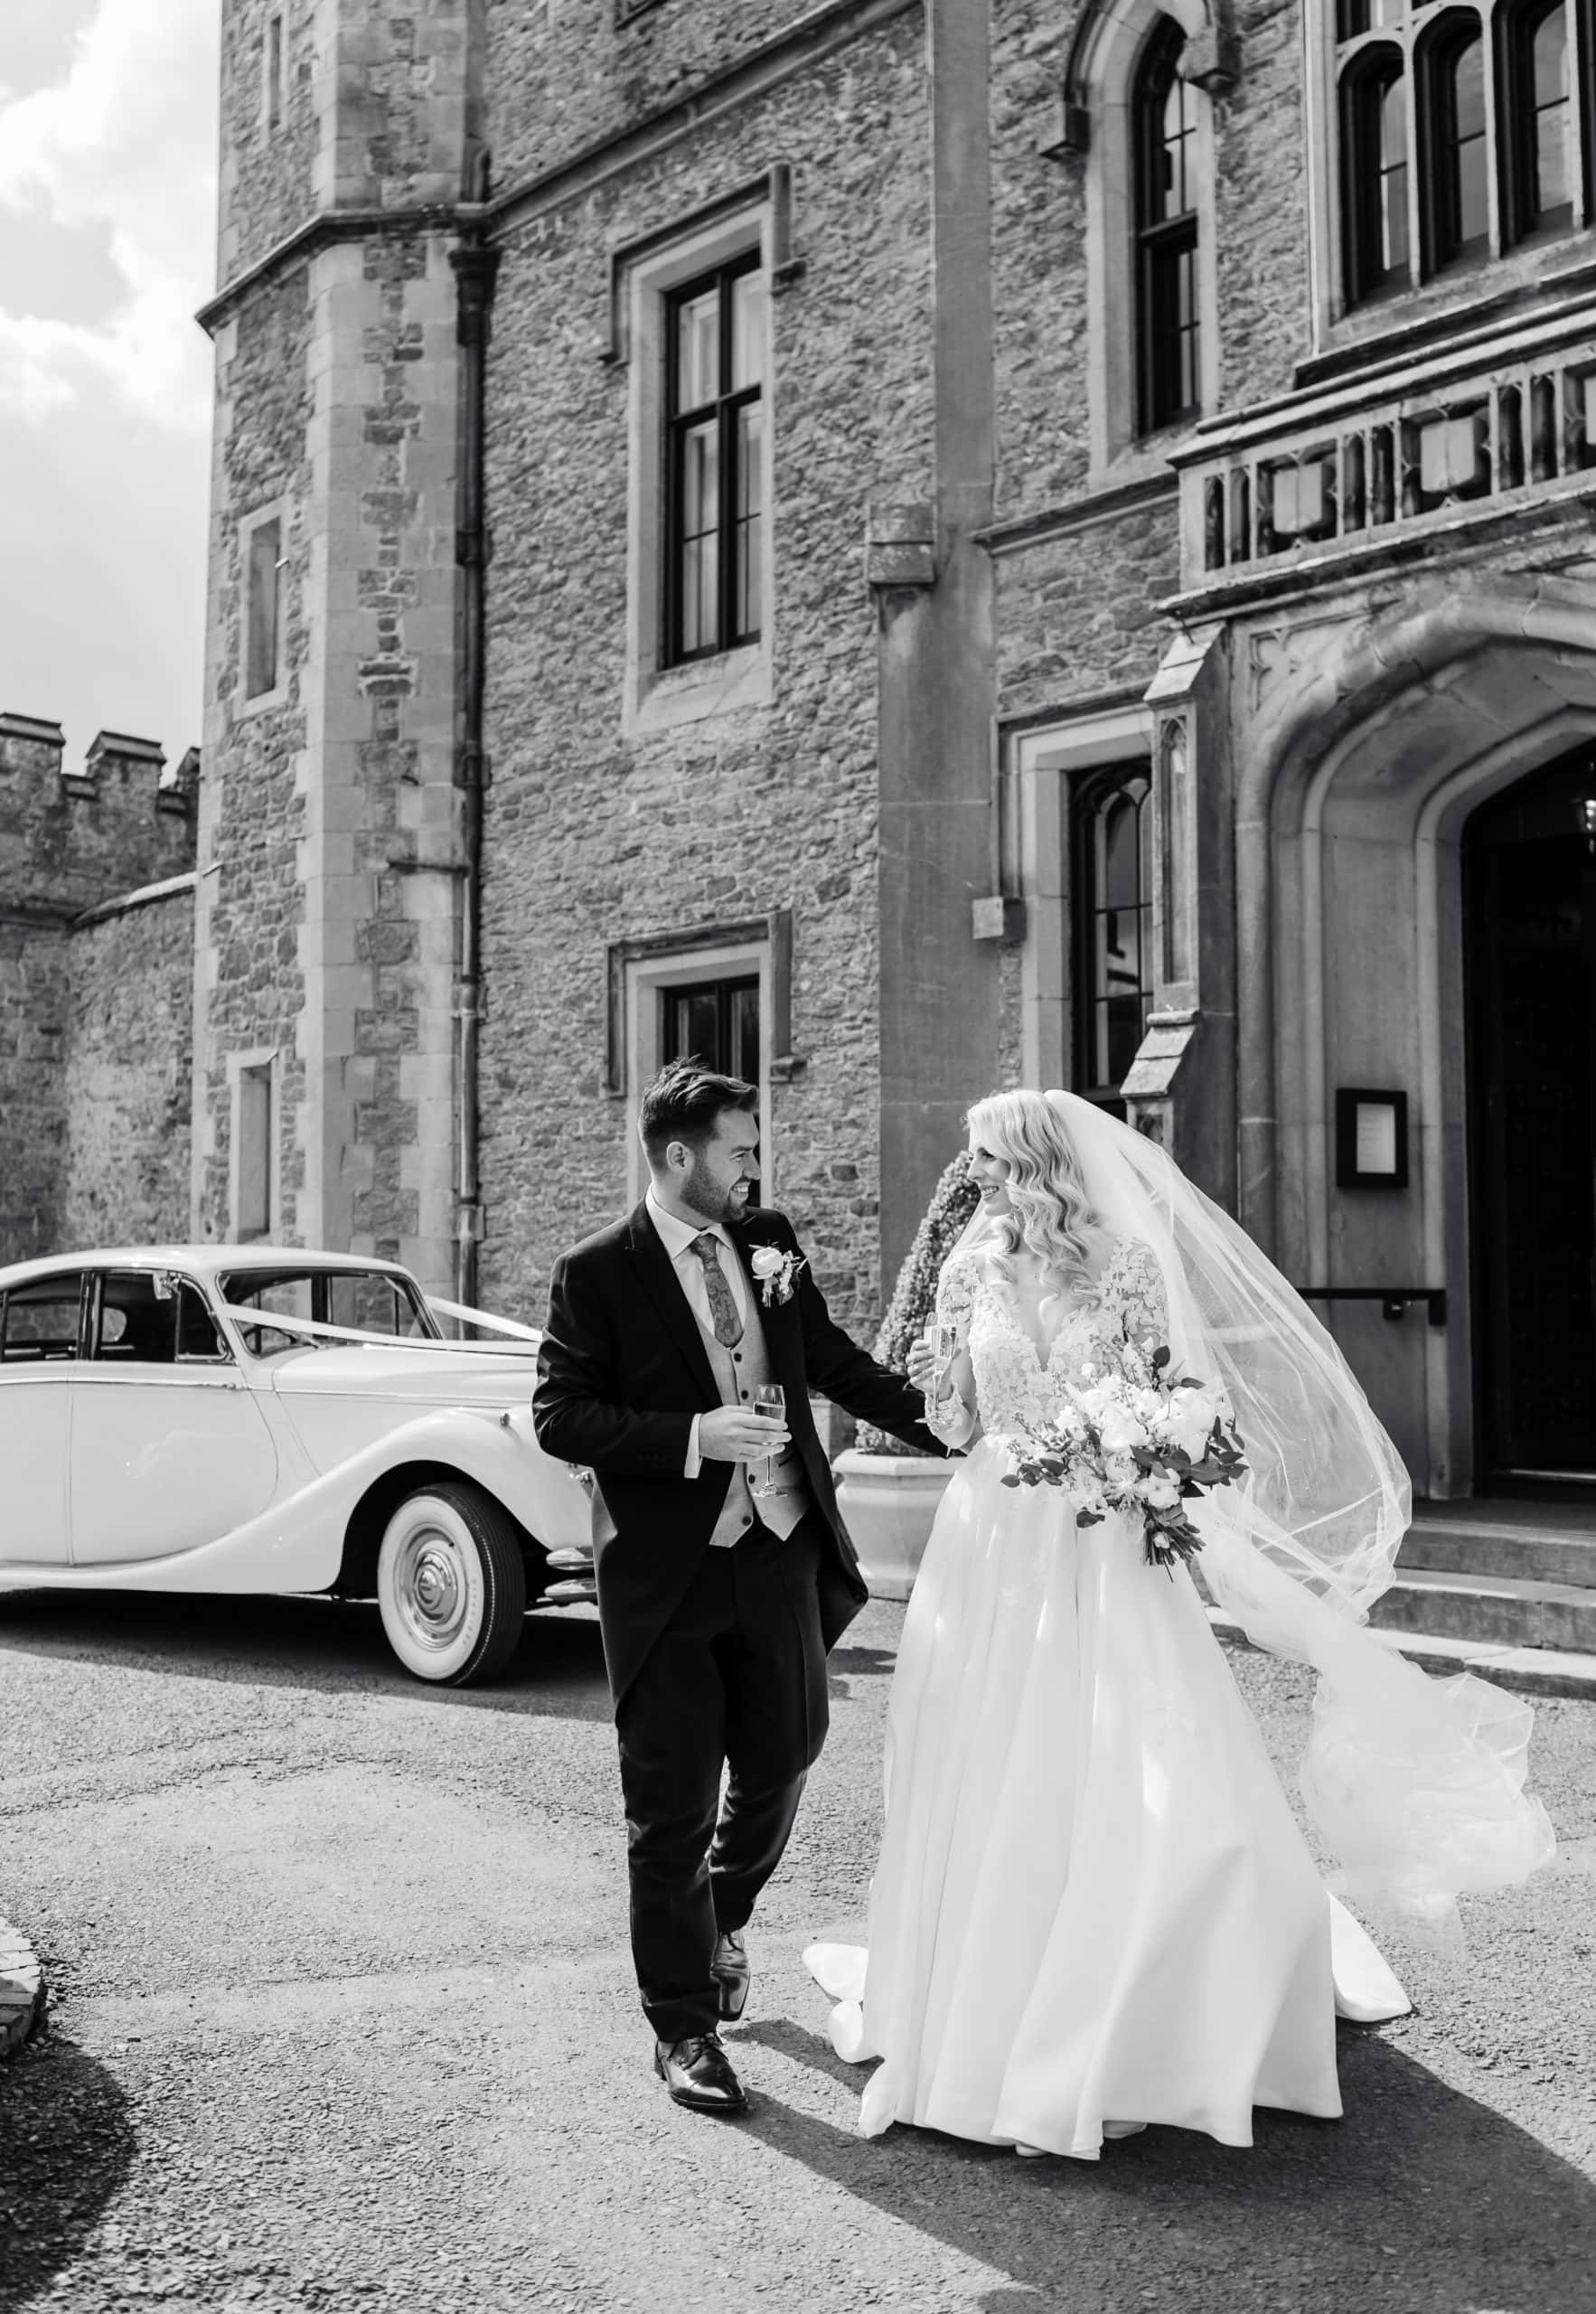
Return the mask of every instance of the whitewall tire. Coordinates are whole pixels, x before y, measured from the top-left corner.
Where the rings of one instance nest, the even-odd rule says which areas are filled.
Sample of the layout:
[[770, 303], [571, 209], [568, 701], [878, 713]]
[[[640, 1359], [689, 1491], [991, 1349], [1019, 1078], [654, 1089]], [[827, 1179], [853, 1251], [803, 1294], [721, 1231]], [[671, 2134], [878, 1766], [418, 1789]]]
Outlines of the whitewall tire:
[[390, 1519], [382, 1537], [378, 1560], [378, 1597], [384, 1631], [396, 1657], [416, 1677], [432, 1683], [463, 1685], [490, 1678], [507, 1665], [519, 1641], [527, 1605], [525, 1566], [515, 1524], [492, 1498], [467, 1482], [437, 1482], [407, 1497]]

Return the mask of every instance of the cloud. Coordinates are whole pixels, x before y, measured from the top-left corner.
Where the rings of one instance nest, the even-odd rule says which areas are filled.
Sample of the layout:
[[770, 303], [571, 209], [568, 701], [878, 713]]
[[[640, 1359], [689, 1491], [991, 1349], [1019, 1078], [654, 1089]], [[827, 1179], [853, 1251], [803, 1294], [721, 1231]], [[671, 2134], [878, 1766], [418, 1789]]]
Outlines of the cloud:
[[218, 28], [218, 0], [98, 0], [80, 33], [63, 78], [17, 98], [0, 90], [0, 206], [108, 240], [121, 293], [92, 323], [0, 310], [0, 411], [34, 424], [108, 386], [119, 402], [177, 433], [202, 432], [211, 419], [211, 352], [192, 317], [213, 279]]

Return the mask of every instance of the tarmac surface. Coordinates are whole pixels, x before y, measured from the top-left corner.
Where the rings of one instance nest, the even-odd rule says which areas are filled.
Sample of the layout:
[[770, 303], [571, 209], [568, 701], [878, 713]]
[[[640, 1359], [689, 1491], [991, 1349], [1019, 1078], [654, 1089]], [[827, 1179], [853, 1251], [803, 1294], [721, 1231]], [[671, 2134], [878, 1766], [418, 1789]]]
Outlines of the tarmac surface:
[[[1335, 2314], [1587, 2314], [1596, 2298], [1596, 1704], [1540, 1702], [1535, 1776], [1564, 1844], [1558, 1866], [1526, 1890], [1469, 1906], [1469, 1955], [1460, 1964], [1387, 1943], [1419, 2013], [1382, 2028], [1340, 2027], [1343, 2122], [1260, 2112], [1250, 2151], [1164, 2129], [1107, 2148], [1099, 2165], [1028, 2159], [902, 2128], [867, 2143], [852, 2129], [861, 2075], [835, 2060], [799, 1952], [812, 1935], [858, 1932], [878, 1821], [881, 1723], [902, 1609], [872, 1604], [833, 1660], [834, 1725], [787, 1859], [749, 1936], [755, 1983], [746, 2023], [728, 2036], [755, 2102], [740, 2123], [680, 2112], [653, 2079], [625, 1951], [623, 1833], [596, 1623], [534, 1616], [503, 1685], [456, 1695], [427, 1690], [392, 1666], [372, 1609], [321, 1603], [33, 1594], [0, 1598], [0, 1907], [32, 1937], [52, 1988], [51, 2026], [0, 2070], [0, 2309], [206, 2309], [206, 2314], [475, 2314], [534, 2309], [1001, 2314], [1335, 2309]], [[1292, 1764], [1305, 1730], [1310, 1682], [1291, 1669], [1244, 1653], [1231, 1659], [1280, 1762]]]

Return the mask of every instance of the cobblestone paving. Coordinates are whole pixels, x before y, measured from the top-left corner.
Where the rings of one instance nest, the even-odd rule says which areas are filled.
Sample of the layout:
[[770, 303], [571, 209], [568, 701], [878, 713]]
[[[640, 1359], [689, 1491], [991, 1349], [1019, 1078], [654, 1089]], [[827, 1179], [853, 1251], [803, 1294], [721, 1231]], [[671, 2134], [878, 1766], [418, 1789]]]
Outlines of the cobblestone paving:
[[[437, 1697], [391, 1669], [371, 1612], [320, 1604], [32, 1595], [0, 1602], [0, 1883], [52, 1980], [52, 2026], [0, 2071], [0, 2314], [34, 2307], [115, 2314], [149, 2306], [262, 2314], [315, 2307], [382, 2314], [521, 2314], [521, 2309], [909, 2309], [921, 2314], [1332, 2309], [1350, 2314], [1572, 2314], [1586, 2308], [1596, 2245], [1596, 1995], [1592, 1989], [1596, 1707], [1556, 1700], [1540, 1706], [1536, 1777], [1566, 1845], [1559, 1867], [1527, 1892], [1470, 1907], [1470, 1956], [1460, 1966], [1393, 1948], [1418, 2013], [1382, 2029], [1342, 2028], [1343, 2123], [1261, 2113], [1250, 2152], [1163, 2130], [1109, 2149], [1099, 2166], [1027, 2161], [902, 2129], [868, 2144], [852, 2133], [859, 2076], [835, 2061], [798, 1954], [808, 1936], [857, 1926], [877, 1818], [881, 1719], [901, 1611], [872, 1606], [834, 1660], [834, 1727], [786, 1867], [750, 1938], [756, 1986], [737, 2051], [755, 2106], [737, 2126], [677, 2112], [652, 2082], [624, 1951], [624, 1859], [595, 1626], [534, 1618], [506, 1684], [486, 1693]], [[1304, 1731], [1309, 1689], [1297, 1673], [1245, 1654], [1232, 1660], [1279, 1758], [1290, 1760]]]

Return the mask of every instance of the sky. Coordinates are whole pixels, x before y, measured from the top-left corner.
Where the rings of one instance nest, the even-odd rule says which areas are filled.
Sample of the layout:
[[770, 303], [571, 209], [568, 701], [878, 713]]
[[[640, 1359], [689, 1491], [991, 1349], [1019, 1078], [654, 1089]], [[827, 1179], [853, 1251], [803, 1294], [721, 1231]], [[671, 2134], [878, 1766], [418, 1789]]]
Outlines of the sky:
[[214, 287], [219, 0], [0, 0], [0, 709], [60, 720], [67, 729], [66, 767], [73, 769], [102, 727], [159, 740], [173, 764], [201, 737], [211, 381], [211, 345], [192, 316]]

